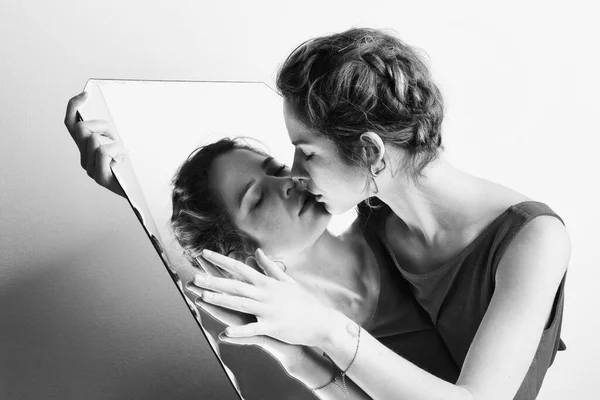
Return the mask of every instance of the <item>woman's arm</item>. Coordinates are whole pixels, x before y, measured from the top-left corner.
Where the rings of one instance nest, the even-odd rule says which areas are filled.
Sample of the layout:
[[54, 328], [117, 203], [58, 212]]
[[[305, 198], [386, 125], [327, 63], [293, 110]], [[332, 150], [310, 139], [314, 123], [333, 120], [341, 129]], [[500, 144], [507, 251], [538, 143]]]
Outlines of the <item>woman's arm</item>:
[[[361, 331], [358, 353], [348, 372], [349, 376], [370, 395], [376, 399], [396, 398], [401, 399], [512, 399], [518, 391], [536, 352], [557, 291], [566, 269], [570, 254], [570, 243], [566, 230], [560, 221], [553, 217], [538, 217], [524, 227], [513, 241], [500, 261], [496, 276], [496, 288], [490, 304], [469, 350], [456, 385], [445, 382], [422, 370], [390, 351], [365, 332]], [[332, 319], [331, 329], [319, 345], [340, 367], [345, 368], [354, 354], [357, 344], [356, 330], [351, 322], [340, 315]]]
[[[337, 311], [319, 306], [307, 296], [306, 300], [291, 279], [261, 255], [256, 256], [259, 263], [273, 271], [273, 280], [265, 277], [255, 279], [247, 270], [249, 285], [239, 281], [233, 286], [224, 282], [210, 282], [203, 286], [222, 292], [203, 298], [212, 303], [257, 315], [259, 322], [228, 330], [228, 336], [247, 336], [264, 334], [286, 341], [320, 347], [343, 371], [350, 365], [347, 375], [374, 399], [444, 399], [477, 400], [512, 399], [520, 387], [537, 349], [558, 288], [566, 270], [570, 254], [570, 243], [566, 230], [560, 221], [553, 217], [538, 217], [526, 225], [517, 235], [507, 249], [498, 266], [494, 295], [468, 352], [459, 379], [455, 385], [442, 380], [410, 363], [383, 345], [362, 329], [359, 338], [357, 325]], [[238, 273], [249, 267], [221, 256], [210, 256], [209, 260]], [[290, 316], [295, 316], [303, 322], [300, 326]]]
[[[267, 358], [268, 366], [257, 364], [257, 360], [246, 356], [250, 354], [256, 354], [256, 350], [249, 350], [241, 352], [243, 358], [233, 357], [235, 361], [233, 365], [227, 365], [237, 373], [241, 373], [236, 378], [244, 380], [253, 374], [252, 370], [278, 372], [270, 379], [289, 379], [282, 375], [288, 375], [297, 380], [305, 386], [307, 390], [313, 390], [319, 399], [338, 399], [345, 395], [347, 399], [364, 400], [371, 398], [350, 379], [346, 380], [346, 394], [338, 384], [340, 380], [340, 375], [332, 361], [324, 356], [321, 351], [307, 346], [291, 345], [264, 335], [238, 338], [230, 338], [220, 334], [224, 329], [230, 326], [236, 326], [247, 324], [249, 319], [255, 319], [247, 314], [236, 313], [204, 302], [196, 298], [200, 289], [188, 284], [186, 296], [194, 303], [203, 328], [208, 331], [212, 340], [222, 348], [223, 343], [239, 346], [253, 346], [258, 347], [273, 358]], [[278, 369], [283, 369], [285, 373], [279, 374]], [[269, 398], [277, 398], [276, 394], [272, 394]], [[250, 385], [247, 380], [242, 386]], [[229, 347], [228, 351], [236, 352]]]

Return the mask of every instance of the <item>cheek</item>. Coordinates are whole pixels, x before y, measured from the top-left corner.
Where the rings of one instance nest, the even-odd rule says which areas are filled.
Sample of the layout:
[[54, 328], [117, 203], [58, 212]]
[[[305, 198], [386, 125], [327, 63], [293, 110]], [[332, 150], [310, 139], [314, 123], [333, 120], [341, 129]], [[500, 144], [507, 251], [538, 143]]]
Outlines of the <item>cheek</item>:
[[261, 246], [266, 247], [277, 246], [282, 236], [285, 236], [286, 232], [289, 228], [290, 222], [288, 218], [283, 214], [285, 210], [281, 210], [275, 205], [265, 205], [263, 212], [259, 214], [254, 218], [251, 229]]
[[271, 237], [276, 236], [277, 233], [281, 231], [282, 227], [282, 222], [278, 218], [274, 218], [274, 213], [266, 211], [261, 215], [261, 218], [257, 218], [255, 228], [257, 232], [257, 237], [264, 238], [265, 240]]
[[336, 187], [339, 191], [348, 194], [358, 194], [362, 192], [365, 186], [366, 180], [365, 182], [364, 177], [356, 167], [339, 164], [338, 167], [332, 175], [331, 179], [332, 187]]
[[324, 186], [329, 186], [334, 185], [338, 182], [341, 177], [339, 175], [339, 165], [331, 162], [314, 162], [308, 170], [311, 178], [319, 187]]

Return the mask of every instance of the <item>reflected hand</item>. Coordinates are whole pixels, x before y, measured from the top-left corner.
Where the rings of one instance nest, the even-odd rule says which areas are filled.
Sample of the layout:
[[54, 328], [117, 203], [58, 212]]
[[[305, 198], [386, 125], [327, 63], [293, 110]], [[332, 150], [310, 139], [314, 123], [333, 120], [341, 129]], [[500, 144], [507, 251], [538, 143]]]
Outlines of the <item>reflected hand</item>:
[[84, 105], [87, 98], [87, 93], [83, 92], [78, 95], [70, 99], [67, 108], [64, 122], [71, 136], [75, 142], [80, 152], [82, 168], [86, 170], [88, 175], [100, 185], [125, 198], [125, 195], [115, 178], [111, 170], [110, 165], [113, 160], [118, 162], [123, 160], [126, 152], [121, 143], [116, 140], [116, 135], [112, 131], [108, 122], [103, 120], [80, 121], [77, 116], [77, 111]]
[[200, 274], [195, 277], [194, 284], [204, 289], [201, 294], [204, 302], [257, 316], [257, 321], [246, 325], [227, 328], [226, 333], [228, 337], [245, 337], [259, 335], [266, 335], [290, 344], [294, 344], [319, 347], [327, 336], [329, 324], [338, 312], [323, 305], [297, 282], [284, 272], [259, 249], [256, 253], [256, 262], [265, 270], [265, 276], [246, 264], [214, 252], [203, 251], [204, 258], [235, 275], [241, 276], [246, 282]]

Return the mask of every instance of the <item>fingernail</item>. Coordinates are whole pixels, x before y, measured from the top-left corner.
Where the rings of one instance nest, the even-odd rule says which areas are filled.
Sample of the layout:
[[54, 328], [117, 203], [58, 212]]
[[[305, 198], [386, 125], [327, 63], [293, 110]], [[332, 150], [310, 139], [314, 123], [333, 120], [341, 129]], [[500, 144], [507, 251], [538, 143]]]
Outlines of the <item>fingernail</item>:
[[206, 279], [203, 275], [196, 275], [194, 278], [194, 283], [196, 284], [200, 284], [205, 283]]
[[202, 255], [204, 256], [208, 256], [209, 257], [213, 255], [215, 253], [213, 252], [212, 251], [207, 249], [203, 249], [202, 251]]
[[255, 253], [255, 254], [260, 256], [264, 256], [264, 252], [259, 248], [258, 247]]
[[209, 292], [203, 292], [202, 294], [202, 298], [205, 299], [212, 299], [213, 297], [213, 293]]

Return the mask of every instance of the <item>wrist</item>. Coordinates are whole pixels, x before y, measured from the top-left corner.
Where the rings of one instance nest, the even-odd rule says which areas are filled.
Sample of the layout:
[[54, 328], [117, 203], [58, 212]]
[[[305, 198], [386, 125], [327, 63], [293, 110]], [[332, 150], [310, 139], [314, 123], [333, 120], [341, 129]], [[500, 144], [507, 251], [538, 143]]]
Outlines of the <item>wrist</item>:
[[357, 330], [358, 325], [341, 313], [333, 309], [331, 309], [327, 316], [326, 323], [323, 325], [324, 329], [316, 346], [329, 355], [333, 355], [338, 351], [341, 344], [348, 340], [351, 335], [350, 333]]

